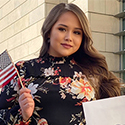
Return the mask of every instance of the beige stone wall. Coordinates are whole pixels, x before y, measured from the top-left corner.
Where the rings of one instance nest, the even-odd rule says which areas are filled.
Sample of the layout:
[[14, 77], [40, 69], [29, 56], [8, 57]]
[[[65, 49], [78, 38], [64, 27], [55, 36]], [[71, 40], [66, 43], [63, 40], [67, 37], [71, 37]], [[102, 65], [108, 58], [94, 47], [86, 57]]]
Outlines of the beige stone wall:
[[[115, 33], [119, 32], [119, 19], [118, 19], [113, 16], [117, 14], [118, 12], [119, 14], [119, 9], [120, 3], [116, 0], [88, 0], [88, 7], [89, 19], [91, 27], [93, 37], [94, 45], [102, 54], [106, 56], [106, 59], [110, 70], [115, 71], [119, 70], [119, 55], [112, 54], [115, 52], [119, 51], [119, 38], [118, 36], [114, 36]], [[116, 75], [118, 75], [117, 73]]]
[[119, 30], [119, 20], [113, 16], [119, 12], [119, 2], [116, 0], [0, 0], [0, 53], [6, 49], [8, 49], [9, 52], [15, 63], [19, 60], [24, 60], [36, 57], [38, 56], [40, 48], [42, 45], [42, 38], [40, 34], [40, 30], [44, 20], [49, 11], [57, 4], [61, 2], [66, 2], [70, 3], [71, 2], [76, 4], [84, 11], [88, 18], [90, 22], [93, 37], [94, 45], [100, 52], [106, 56], [106, 59], [110, 70], [119, 70], [119, 57], [118, 55], [114, 55], [113, 52], [115, 52], [119, 50], [119, 39], [118, 37], [113, 35], [113, 34], [118, 32]]
[[1, 53], [6, 49], [8, 50], [14, 62], [16, 62], [19, 60], [24, 60], [36, 57], [38, 56], [40, 48], [42, 45], [42, 38], [40, 34], [40, 30], [46, 15], [48, 14], [48, 13], [57, 3], [62, 2], [66, 2], [66, 0], [0, 0], [0, 53]]

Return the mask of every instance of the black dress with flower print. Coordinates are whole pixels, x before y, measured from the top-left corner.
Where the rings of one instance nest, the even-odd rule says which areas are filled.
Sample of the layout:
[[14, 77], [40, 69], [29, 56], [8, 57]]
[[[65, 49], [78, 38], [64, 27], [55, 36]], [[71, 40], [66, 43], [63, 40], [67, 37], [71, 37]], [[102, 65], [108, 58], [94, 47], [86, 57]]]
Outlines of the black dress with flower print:
[[[47, 54], [46, 55], [46, 56], [42, 58], [38, 58], [27, 61], [21, 61], [16, 64], [18, 70], [22, 79], [23, 84], [32, 91], [31, 92], [33, 98], [35, 102], [35, 108], [32, 116], [30, 119], [28, 124], [33, 125], [86, 125], [85, 120], [83, 112], [82, 102], [94, 100], [94, 91], [84, 74], [82, 73], [82, 69], [78, 66], [76, 65], [74, 60], [73, 60], [72, 56], [66, 57], [54, 57]], [[22, 123], [22, 118], [19, 111], [20, 107], [18, 103], [19, 94], [18, 96], [18, 94], [21, 87], [18, 77], [15, 77], [10, 83], [3, 88], [0, 97], [0, 125], [4, 125], [5, 124], [10, 125], [14, 124], [15, 125], [21, 125]]]

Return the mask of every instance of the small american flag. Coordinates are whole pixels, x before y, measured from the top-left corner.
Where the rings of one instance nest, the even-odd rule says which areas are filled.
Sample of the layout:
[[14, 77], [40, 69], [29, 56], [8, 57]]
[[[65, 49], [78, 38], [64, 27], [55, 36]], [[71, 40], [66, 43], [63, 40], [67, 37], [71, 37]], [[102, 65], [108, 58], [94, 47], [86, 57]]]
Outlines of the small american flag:
[[7, 50], [6, 50], [1, 54], [0, 55], [0, 88], [1, 88], [8, 84], [17, 74], [17, 72], [11, 60], [9, 55], [8, 54]]

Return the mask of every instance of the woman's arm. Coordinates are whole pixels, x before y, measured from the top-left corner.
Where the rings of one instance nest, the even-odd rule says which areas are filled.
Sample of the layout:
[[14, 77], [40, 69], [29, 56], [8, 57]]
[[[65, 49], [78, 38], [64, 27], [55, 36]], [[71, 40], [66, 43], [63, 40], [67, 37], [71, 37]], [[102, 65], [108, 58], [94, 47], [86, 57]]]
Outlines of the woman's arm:
[[17, 90], [17, 86], [16, 85], [14, 86], [10, 83], [4, 87], [1, 93], [0, 98], [0, 125], [13, 124], [17, 124], [18, 122], [18, 125], [22, 123], [21, 122], [24, 120], [26, 121], [32, 116], [34, 109], [34, 101], [31, 94], [29, 93], [32, 91], [26, 88], [23, 88], [18, 91], [14, 91]]

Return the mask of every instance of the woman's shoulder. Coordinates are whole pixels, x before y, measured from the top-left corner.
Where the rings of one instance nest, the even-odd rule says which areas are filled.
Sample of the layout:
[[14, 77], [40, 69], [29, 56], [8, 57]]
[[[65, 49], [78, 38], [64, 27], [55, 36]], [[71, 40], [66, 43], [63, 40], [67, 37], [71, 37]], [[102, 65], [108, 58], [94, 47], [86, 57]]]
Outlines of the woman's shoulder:
[[39, 58], [35, 58], [27, 60], [23, 60], [16, 62], [15, 66], [16, 64], [16, 67], [20, 67], [21, 65], [21, 67], [28, 66], [32, 66], [36, 63], [39, 63], [41, 59], [42, 61], [42, 58], [37, 57]]
[[19, 61], [16, 63], [16, 67], [18, 71], [21, 76], [25, 76], [25, 78], [27, 78], [31, 76], [36, 76], [40, 75], [41, 64], [39, 60], [41, 60], [41, 58], [36, 58], [32, 59], [23, 61]]

